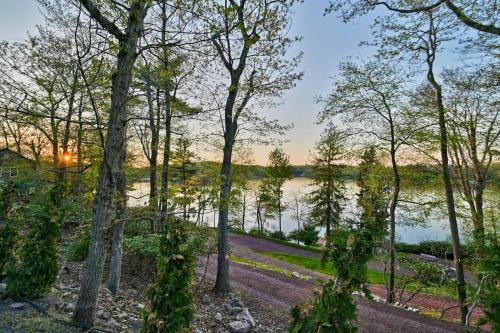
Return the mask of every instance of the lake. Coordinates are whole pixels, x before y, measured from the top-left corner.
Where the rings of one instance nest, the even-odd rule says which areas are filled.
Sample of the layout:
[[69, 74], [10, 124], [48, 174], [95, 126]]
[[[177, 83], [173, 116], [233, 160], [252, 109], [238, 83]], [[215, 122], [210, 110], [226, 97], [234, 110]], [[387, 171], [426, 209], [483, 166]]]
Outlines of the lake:
[[[436, 210], [432, 212], [429, 216], [423, 219], [424, 225], [411, 225], [413, 220], [417, 219], [416, 215], [412, 212], [397, 210], [397, 221], [406, 221], [401, 225], [397, 225], [396, 232], [397, 241], [409, 243], [417, 243], [426, 240], [448, 240], [450, 235], [447, 217]], [[288, 209], [283, 213], [282, 220], [282, 229], [286, 234], [297, 228], [297, 222], [293, 217], [295, 207], [293, 200], [295, 195], [304, 195], [312, 190], [311, 180], [306, 178], [295, 178], [286, 182], [284, 186], [284, 200], [289, 203]], [[137, 182], [132, 185], [132, 189], [128, 193], [129, 197], [128, 204], [131, 206], [143, 206], [148, 204], [149, 182]], [[356, 193], [358, 190], [356, 183], [352, 181], [346, 181], [346, 192], [348, 199], [345, 206], [344, 213], [345, 216], [354, 216], [359, 212], [359, 208], [356, 203]], [[246, 215], [245, 224], [246, 231], [256, 227], [255, 214], [251, 207]], [[217, 224], [217, 214], [211, 213], [204, 216], [205, 223], [212, 225]], [[278, 230], [278, 221], [266, 220], [266, 228], [271, 231]], [[303, 212], [305, 209], [305, 203], [299, 203], [299, 210]], [[324, 234], [324, 230], [321, 230], [320, 235]], [[253, 198], [250, 198], [251, 204], [253, 204]], [[257, 185], [256, 181], [253, 185]]]

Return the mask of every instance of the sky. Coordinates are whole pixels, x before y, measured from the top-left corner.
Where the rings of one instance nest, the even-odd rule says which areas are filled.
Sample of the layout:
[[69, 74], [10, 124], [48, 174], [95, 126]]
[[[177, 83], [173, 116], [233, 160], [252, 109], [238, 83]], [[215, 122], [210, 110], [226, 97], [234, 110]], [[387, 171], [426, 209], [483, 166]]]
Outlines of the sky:
[[[293, 10], [291, 35], [303, 36], [303, 40], [290, 51], [290, 56], [296, 55], [300, 50], [305, 53], [299, 69], [305, 73], [303, 80], [298, 82], [295, 88], [285, 93], [283, 103], [274, 109], [262, 110], [263, 114], [287, 124], [293, 123], [294, 126], [283, 139], [287, 140], [283, 146], [284, 151], [289, 154], [292, 164], [298, 165], [307, 163], [315, 141], [319, 138], [322, 128], [314, 122], [322, 106], [315, 103], [315, 97], [328, 95], [332, 88], [332, 83], [337, 73], [337, 67], [340, 62], [348, 57], [368, 57], [374, 50], [359, 46], [359, 42], [370, 40], [371, 36], [370, 24], [373, 20], [373, 16], [362, 17], [350, 23], [346, 24], [333, 14], [323, 15], [327, 0], [307, 0], [303, 3], [296, 5]], [[35, 0], [0, 0], [0, 40], [14, 41], [24, 38], [27, 32], [35, 30], [35, 25], [44, 22]], [[267, 155], [273, 147], [254, 147], [254, 159], [257, 164], [265, 165], [267, 161]]]

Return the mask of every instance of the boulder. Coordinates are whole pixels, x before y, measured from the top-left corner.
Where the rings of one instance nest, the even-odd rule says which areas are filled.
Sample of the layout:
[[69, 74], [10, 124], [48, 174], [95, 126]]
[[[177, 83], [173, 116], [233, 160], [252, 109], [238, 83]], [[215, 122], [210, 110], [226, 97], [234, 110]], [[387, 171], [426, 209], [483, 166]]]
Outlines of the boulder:
[[222, 320], [222, 314], [220, 313], [216, 313], [214, 317], [214, 320], [217, 322], [221, 322]]
[[232, 321], [234, 322], [230, 322], [229, 325], [230, 332], [235, 333], [246, 333], [251, 331], [251, 327], [249, 323], [246, 321]]
[[236, 317], [237, 320], [240, 321], [245, 321], [249, 323], [249, 324], [252, 328], [256, 326], [256, 324], [254, 319], [251, 315], [248, 309], [249, 308], [244, 308]]
[[227, 304], [228, 304], [232, 307], [238, 307], [242, 308], [243, 307], [243, 303], [237, 298], [232, 297], [227, 300]]
[[105, 310], [99, 310], [97, 313], [97, 317], [101, 319], [107, 320], [107, 319], [111, 318], [111, 313]]
[[232, 308], [228, 311], [229, 315], [234, 315], [239, 314], [242, 310], [242, 308], [240, 307], [234, 307]]
[[75, 304], [73, 303], [65, 303], [63, 306], [63, 310], [66, 312], [73, 312], [75, 309]]
[[24, 303], [13, 303], [9, 305], [10, 308], [16, 310], [20, 310], [24, 308], [25, 307]]

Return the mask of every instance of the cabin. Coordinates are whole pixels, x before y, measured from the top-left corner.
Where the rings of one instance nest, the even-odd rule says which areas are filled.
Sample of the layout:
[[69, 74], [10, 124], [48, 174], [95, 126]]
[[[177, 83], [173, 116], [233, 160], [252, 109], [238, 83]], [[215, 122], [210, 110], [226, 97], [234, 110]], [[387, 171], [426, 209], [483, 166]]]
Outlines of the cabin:
[[35, 188], [35, 175], [36, 167], [35, 162], [16, 152], [8, 148], [0, 149], [0, 187], [1, 187], [10, 182], [14, 183], [16, 191], [21, 195], [28, 195], [34, 192]]

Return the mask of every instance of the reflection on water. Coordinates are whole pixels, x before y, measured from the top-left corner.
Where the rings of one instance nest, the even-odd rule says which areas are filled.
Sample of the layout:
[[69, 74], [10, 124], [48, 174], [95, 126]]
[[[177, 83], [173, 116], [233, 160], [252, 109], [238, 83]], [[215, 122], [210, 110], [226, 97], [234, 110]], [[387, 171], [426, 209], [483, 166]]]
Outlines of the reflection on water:
[[[398, 241], [410, 243], [417, 243], [424, 240], [447, 240], [449, 236], [448, 220], [436, 211], [425, 219], [425, 226], [397, 226], [396, 231]], [[297, 221], [293, 218], [295, 210], [294, 197], [297, 195], [303, 195], [311, 191], [310, 179], [304, 178], [295, 178], [286, 182], [284, 186], [284, 197], [286, 202], [288, 202], [288, 209], [283, 213], [282, 220], [282, 228], [285, 233], [289, 233], [293, 230], [297, 229]], [[132, 189], [128, 191], [129, 198], [127, 203], [131, 206], [143, 206], [148, 204], [149, 182], [138, 182], [133, 184]], [[346, 191], [348, 199], [344, 212], [345, 217], [354, 216], [359, 212], [356, 202], [356, 198], [357, 186], [355, 182], [346, 182]], [[245, 225], [246, 230], [256, 227], [255, 214], [253, 208], [249, 207], [246, 214]], [[204, 215], [204, 220], [207, 224], [212, 225], [217, 222], [217, 214], [209, 213]], [[278, 229], [278, 222], [273, 220], [266, 220], [267, 229], [273, 231]], [[399, 219], [412, 220], [412, 214], [407, 212], [401, 212], [398, 215]], [[301, 203], [298, 210], [305, 213], [305, 204]], [[253, 198], [250, 197], [251, 205], [253, 205]], [[257, 186], [257, 181], [253, 185]], [[325, 230], [321, 230], [322, 235]]]

